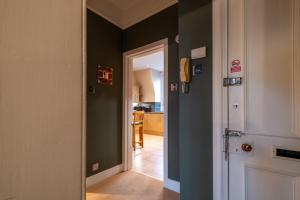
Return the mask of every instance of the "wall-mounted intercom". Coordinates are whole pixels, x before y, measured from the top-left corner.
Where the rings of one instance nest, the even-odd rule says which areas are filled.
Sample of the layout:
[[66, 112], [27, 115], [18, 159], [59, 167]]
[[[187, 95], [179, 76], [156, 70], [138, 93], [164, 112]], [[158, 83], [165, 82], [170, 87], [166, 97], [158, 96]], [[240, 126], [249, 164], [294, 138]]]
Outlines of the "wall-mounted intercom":
[[185, 57], [183, 58], [181, 58], [180, 63], [180, 80], [182, 83], [182, 92], [184, 93], [188, 93], [189, 89], [189, 85], [188, 85], [191, 81], [191, 74], [190, 59]]

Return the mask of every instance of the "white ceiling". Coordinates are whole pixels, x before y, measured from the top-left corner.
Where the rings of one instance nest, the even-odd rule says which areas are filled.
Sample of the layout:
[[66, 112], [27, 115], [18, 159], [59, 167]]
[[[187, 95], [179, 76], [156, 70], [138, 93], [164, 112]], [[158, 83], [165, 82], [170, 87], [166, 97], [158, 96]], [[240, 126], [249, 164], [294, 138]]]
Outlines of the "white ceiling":
[[178, 0], [87, 0], [87, 7], [94, 12], [98, 14], [119, 27], [125, 29], [149, 17], [178, 2]]
[[133, 70], [136, 71], [150, 68], [153, 69], [160, 71], [164, 71], [164, 56], [163, 51], [157, 51], [159, 52], [152, 53], [144, 56], [138, 57], [133, 59]]

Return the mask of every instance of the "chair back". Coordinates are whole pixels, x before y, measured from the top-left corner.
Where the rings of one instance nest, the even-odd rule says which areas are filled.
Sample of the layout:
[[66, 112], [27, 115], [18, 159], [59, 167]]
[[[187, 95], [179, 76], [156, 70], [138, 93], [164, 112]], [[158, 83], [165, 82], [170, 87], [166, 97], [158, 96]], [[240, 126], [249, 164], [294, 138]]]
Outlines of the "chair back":
[[142, 125], [144, 118], [144, 111], [134, 111], [133, 114], [133, 123], [136, 124], [137, 124], [141, 123]]

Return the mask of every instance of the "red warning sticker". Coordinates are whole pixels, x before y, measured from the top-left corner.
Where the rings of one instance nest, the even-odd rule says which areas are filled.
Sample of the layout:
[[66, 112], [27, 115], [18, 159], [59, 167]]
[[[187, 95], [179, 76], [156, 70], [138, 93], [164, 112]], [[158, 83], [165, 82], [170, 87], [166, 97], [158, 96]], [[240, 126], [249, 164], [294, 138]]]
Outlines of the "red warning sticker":
[[233, 60], [232, 63], [232, 67], [231, 65], [230, 72], [232, 73], [236, 73], [241, 72], [241, 65], [240, 60]]

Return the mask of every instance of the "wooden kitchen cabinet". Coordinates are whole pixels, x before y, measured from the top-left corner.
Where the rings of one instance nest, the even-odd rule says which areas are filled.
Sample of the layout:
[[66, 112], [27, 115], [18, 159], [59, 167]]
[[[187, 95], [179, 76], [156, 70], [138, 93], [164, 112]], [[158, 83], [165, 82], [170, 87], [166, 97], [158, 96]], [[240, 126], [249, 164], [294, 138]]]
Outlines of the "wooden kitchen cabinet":
[[164, 114], [162, 113], [145, 113], [144, 118], [144, 130], [145, 134], [147, 134], [158, 135], [163, 136], [164, 128]]
[[140, 88], [137, 86], [133, 86], [133, 90], [132, 97], [134, 103], [139, 103], [140, 101]]

